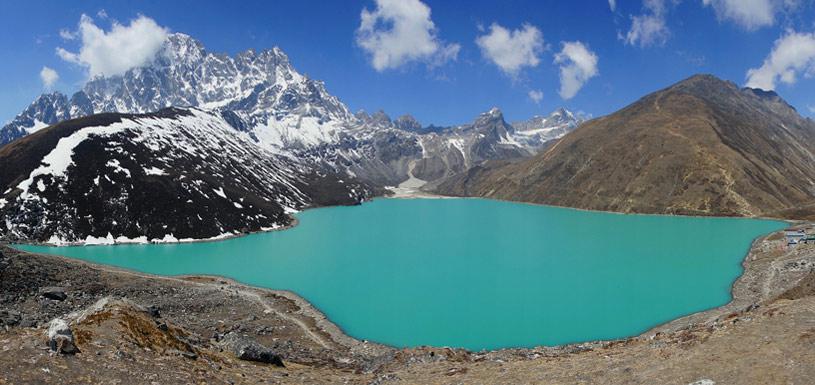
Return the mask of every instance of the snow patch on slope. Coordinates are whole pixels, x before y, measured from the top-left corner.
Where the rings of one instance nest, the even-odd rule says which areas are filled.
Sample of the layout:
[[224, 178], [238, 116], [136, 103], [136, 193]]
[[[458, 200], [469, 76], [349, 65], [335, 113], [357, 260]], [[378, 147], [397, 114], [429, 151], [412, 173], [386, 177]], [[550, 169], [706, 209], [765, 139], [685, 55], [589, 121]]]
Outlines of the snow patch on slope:
[[34, 125], [25, 129], [28, 134], [31, 134], [41, 130], [41, 129], [45, 128], [49, 126], [49, 124], [43, 122], [35, 118]]
[[115, 172], [119, 172], [124, 173], [129, 179], [131, 176], [131, 172], [127, 169], [122, 167], [118, 159], [111, 159], [105, 164], [109, 167], [113, 168]]
[[34, 183], [34, 179], [40, 176], [50, 175], [55, 178], [65, 178], [67, 169], [73, 164], [72, 158], [76, 147], [91, 136], [103, 136], [110, 135], [121, 132], [127, 127], [129, 122], [123, 120], [122, 122], [114, 123], [108, 126], [98, 126], [82, 128], [69, 136], [60, 139], [55, 148], [43, 158], [39, 167], [32, 171], [28, 178], [18, 184], [17, 188], [21, 190], [23, 199], [27, 199], [31, 198], [30, 191], [30, 186]]
[[218, 189], [213, 189], [213, 193], [214, 192], [219, 196], [225, 199], [227, 198], [227, 197], [223, 189], [223, 187], [219, 187]]
[[162, 176], [167, 175], [167, 173], [163, 170], [156, 167], [152, 167], [148, 168], [144, 168], [145, 175]]

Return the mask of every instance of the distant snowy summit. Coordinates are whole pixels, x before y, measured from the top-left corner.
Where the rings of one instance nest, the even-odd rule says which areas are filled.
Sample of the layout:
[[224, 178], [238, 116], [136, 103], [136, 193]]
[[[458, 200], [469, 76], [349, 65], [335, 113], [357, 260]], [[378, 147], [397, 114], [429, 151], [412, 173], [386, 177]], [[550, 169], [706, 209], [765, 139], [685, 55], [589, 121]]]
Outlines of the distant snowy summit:
[[584, 114], [575, 114], [563, 108], [559, 108], [547, 116], [535, 116], [529, 120], [513, 122], [512, 125], [516, 131], [516, 139], [521, 143], [529, 148], [538, 149], [551, 140], [557, 139], [565, 135], [573, 130], [582, 123], [590, 119], [590, 117]]

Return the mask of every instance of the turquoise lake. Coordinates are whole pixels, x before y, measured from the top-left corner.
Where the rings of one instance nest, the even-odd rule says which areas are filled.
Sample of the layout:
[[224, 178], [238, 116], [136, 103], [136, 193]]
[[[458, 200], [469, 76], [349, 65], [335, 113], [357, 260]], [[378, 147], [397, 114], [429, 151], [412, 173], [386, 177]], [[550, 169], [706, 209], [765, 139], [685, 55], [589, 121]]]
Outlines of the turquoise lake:
[[634, 336], [663, 322], [728, 303], [732, 283], [742, 273], [741, 263], [754, 238], [785, 227], [783, 222], [767, 220], [614, 214], [476, 199], [378, 199], [360, 206], [313, 209], [296, 214], [301, 224], [291, 229], [208, 243], [68, 247], [16, 246], [27, 251], [54, 254], [161, 275], [204, 274], [228, 276], [249, 285], [290, 290], [306, 298], [351, 336], [400, 347], [424, 345], [462, 347], [474, 350], [559, 344]]

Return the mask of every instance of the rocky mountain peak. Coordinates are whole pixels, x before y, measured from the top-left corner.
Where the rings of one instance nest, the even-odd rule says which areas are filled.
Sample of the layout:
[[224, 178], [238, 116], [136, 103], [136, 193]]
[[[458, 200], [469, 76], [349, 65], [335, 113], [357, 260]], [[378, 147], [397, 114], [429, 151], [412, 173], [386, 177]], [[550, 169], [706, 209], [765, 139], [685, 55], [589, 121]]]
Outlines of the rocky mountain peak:
[[379, 110], [371, 114], [367, 113], [365, 110], [361, 110], [354, 114], [354, 118], [359, 122], [357, 123], [367, 126], [373, 126], [381, 128], [386, 128], [390, 127], [394, 124], [391, 119], [383, 110]]
[[411, 115], [407, 114], [401, 116], [394, 121], [394, 125], [398, 128], [406, 131], [417, 132], [421, 130], [423, 126]]
[[505, 122], [502, 112], [496, 106], [486, 112], [479, 115], [471, 126], [465, 126], [464, 131], [472, 131], [477, 133], [488, 141], [497, 142], [508, 142], [511, 134], [515, 130], [512, 126]]
[[65, 120], [70, 118], [70, 109], [68, 100], [66, 96], [60, 92], [54, 92], [43, 94], [36, 99], [22, 112], [18, 115], [0, 131], [0, 146], [17, 138], [37, 131], [47, 126], [53, 122]]
[[560, 107], [546, 116], [537, 115], [528, 120], [513, 122], [512, 125], [516, 130], [523, 131], [535, 130], [547, 128], [553, 128], [561, 126], [575, 127], [587, 119], [583, 114], [576, 114], [563, 107]]
[[561, 124], [571, 122], [576, 120], [574, 114], [562, 107], [560, 107], [551, 113], [547, 118], [550, 124]]
[[549, 142], [562, 137], [576, 128], [586, 120], [586, 117], [580, 114], [576, 115], [562, 106], [546, 116], [534, 116], [533, 118], [523, 121], [516, 121], [511, 124], [516, 134], [516, 141], [535, 152], [544, 146]]
[[798, 116], [797, 111], [775, 92], [771, 90], [756, 89], [747, 87], [741, 88], [733, 82], [721, 79], [709, 74], [698, 74], [683, 80], [665, 89], [647, 96], [653, 103], [657, 98], [679, 94], [690, 95], [706, 102], [719, 106], [729, 106], [728, 108], [735, 110], [748, 108], [753, 109], [766, 109], [786, 118], [797, 120], [802, 118]]
[[730, 81], [724, 80], [710, 74], [697, 74], [678, 82], [663, 91], [683, 92], [698, 96], [704, 96], [713, 93], [718, 94], [738, 92], [739, 88], [736, 84]]
[[45, 93], [39, 96], [35, 100], [32, 104], [52, 103], [56, 100], [64, 99], [67, 97], [59, 91], [54, 91], [50, 93]]
[[493, 107], [488, 111], [480, 114], [476, 119], [473, 126], [481, 126], [489, 124], [493, 124], [504, 123], [505, 125], [503, 114], [501, 110], [497, 107]]
[[188, 35], [181, 33], [173, 33], [168, 36], [159, 53], [154, 60], [154, 66], [167, 66], [190, 65], [200, 62], [207, 54], [206, 50], [200, 42]]
[[491, 116], [489, 117], [498, 118], [504, 119], [503, 118], [503, 114], [501, 110], [497, 107], [494, 107], [484, 114]]
[[67, 102], [67, 97], [60, 92], [56, 91], [54, 92], [41, 95], [25, 110], [23, 114], [28, 116], [41, 118], [41, 120], [48, 119], [52, 117], [63, 115]]
[[392, 122], [390, 117], [382, 110], [379, 110], [374, 113], [371, 116], [372, 123], [380, 125], [387, 126], [391, 125]]
[[354, 112], [354, 117], [358, 120], [362, 121], [363, 122], [370, 120], [371, 118], [370, 114], [366, 113], [368, 112], [363, 109], [358, 110], [355, 114]]

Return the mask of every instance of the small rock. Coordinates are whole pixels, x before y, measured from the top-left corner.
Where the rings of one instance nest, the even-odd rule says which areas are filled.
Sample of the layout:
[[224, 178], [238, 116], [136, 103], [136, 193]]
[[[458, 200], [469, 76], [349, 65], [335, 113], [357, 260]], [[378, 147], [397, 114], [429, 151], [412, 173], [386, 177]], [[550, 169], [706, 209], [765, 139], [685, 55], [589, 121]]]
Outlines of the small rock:
[[114, 357], [121, 360], [128, 360], [133, 361], [133, 359], [132, 355], [125, 351], [121, 350], [118, 350], [114, 353]]
[[56, 318], [49, 323], [49, 327], [46, 334], [50, 349], [55, 352], [65, 354], [74, 354], [80, 351], [75, 347], [73, 334], [68, 324], [64, 319]]
[[19, 324], [20, 327], [29, 328], [33, 328], [37, 327], [37, 321], [33, 319], [27, 317], [23, 317]]
[[150, 315], [150, 316], [154, 318], [160, 318], [161, 316], [159, 307], [155, 305], [149, 305], [146, 310]]
[[53, 300], [62, 301], [68, 298], [63, 288], [59, 287], [44, 287], [40, 289], [40, 295], [46, 298]]
[[448, 376], [453, 376], [459, 374], [463, 374], [468, 372], [468, 369], [466, 368], [451, 368], [444, 374]]
[[196, 353], [188, 351], [183, 351], [174, 349], [167, 352], [169, 353], [181, 356], [192, 360], [195, 360], [199, 357]]

